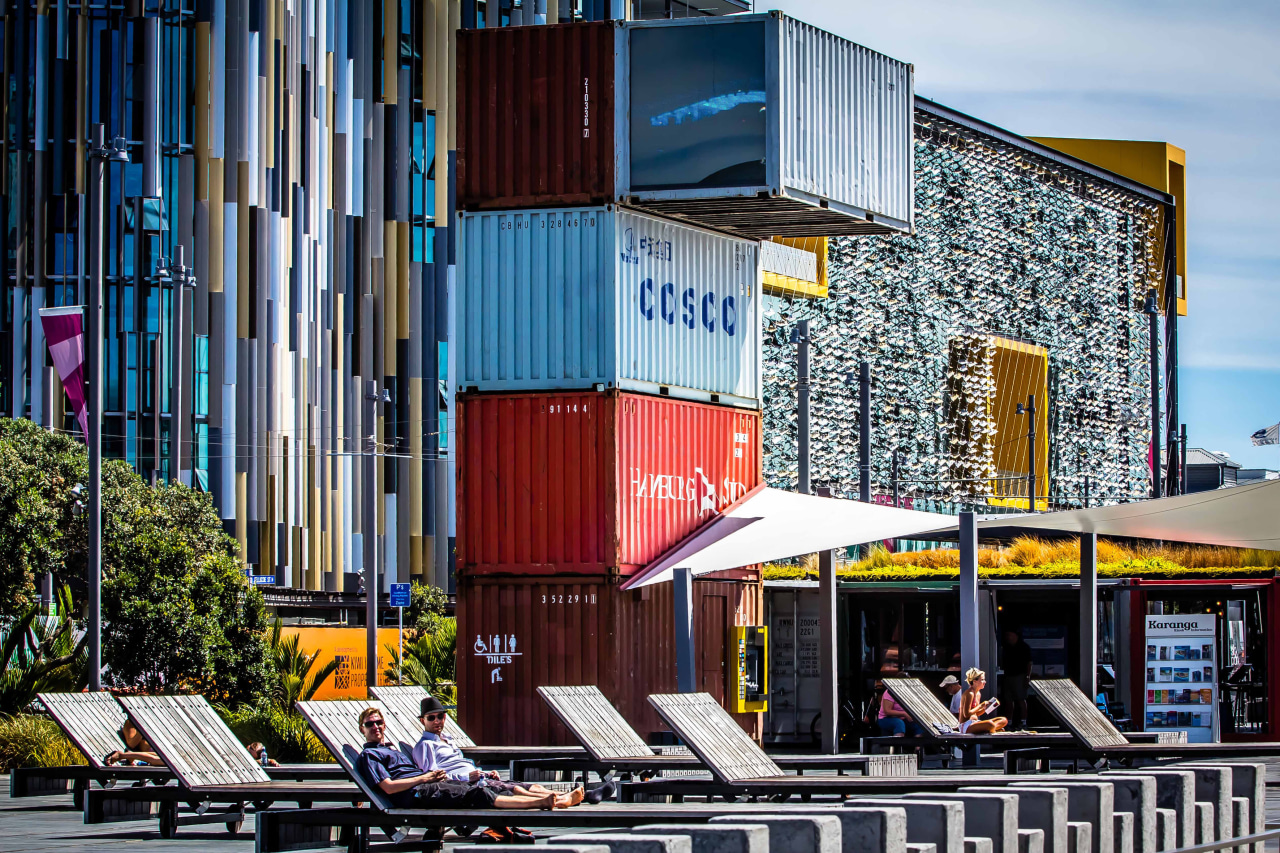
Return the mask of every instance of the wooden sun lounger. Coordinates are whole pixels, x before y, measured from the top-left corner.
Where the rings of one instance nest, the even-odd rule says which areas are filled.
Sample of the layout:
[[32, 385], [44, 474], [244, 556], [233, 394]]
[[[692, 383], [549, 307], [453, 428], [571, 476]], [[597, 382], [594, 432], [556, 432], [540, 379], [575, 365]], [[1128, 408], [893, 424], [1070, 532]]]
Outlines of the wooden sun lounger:
[[1280, 756], [1280, 742], [1198, 743], [1135, 743], [1117, 728], [1074, 683], [1067, 679], [1031, 679], [1030, 689], [1052, 713], [1066, 726], [1073, 736], [1072, 744], [1061, 747], [1021, 750], [1006, 754], [1006, 761], [1022, 759], [1063, 759], [1096, 761], [1102, 759], [1124, 763], [1139, 761], [1146, 763], [1200, 759], [1254, 758], [1262, 756]]
[[[295, 802], [308, 807], [314, 801], [357, 803], [365, 798], [348, 780], [290, 781], [273, 779], [252, 757], [202, 696], [147, 696], [125, 697], [120, 700], [129, 716], [176, 777], [176, 784], [107, 790], [88, 790], [84, 806], [86, 823], [102, 822], [107, 801], [159, 803], [159, 825], [161, 837], [172, 838], [179, 825], [178, 806], [182, 803], [193, 804], [196, 814], [183, 816], [181, 823], [224, 823], [233, 834], [243, 821], [245, 803], [254, 803], [261, 812], [277, 801]], [[230, 810], [210, 810], [211, 803], [232, 805]]]
[[[691, 754], [661, 754], [654, 751], [627, 722], [596, 686], [543, 686], [536, 690], [557, 716], [581, 742], [588, 755], [580, 758], [542, 758], [513, 761], [511, 767], [512, 779], [521, 779], [526, 769], [594, 771], [601, 774], [611, 771], [648, 777], [664, 771], [697, 771], [706, 769], [700, 759]], [[915, 755], [870, 757], [861, 755], [800, 755], [772, 757], [781, 768], [803, 772], [807, 770], [835, 770], [840, 774], [855, 769], [863, 775], [913, 775], [915, 771]]]
[[358, 837], [346, 839], [353, 849], [366, 849], [371, 828], [380, 828], [396, 841], [406, 839], [412, 829], [438, 830], [449, 827], [515, 824], [532, 827], [587, 828], [627, 827], [657, 823], [703, 823], [726, 812], [748, 814], [776, 813], [776, 806], [766, 803], [728, 806], [721, 804], [604, 804], [546, 811], [396, 809], [382, 791], [362, 778], [354, 766], [364, 741], [356, 720], [361, 710], [370, 705], [383, 709], [388, 725], [385, 736], [403, 749], [417, 741], [416, 735], [393, 716], [382, 701], [371, 702], [340, 700], [297, 704], [310, 726], [370, 801], [371, 808], [318, 808], [302, 810], [272, 810], [255, 815], [257, 831], [256, 850], [261, 853], [298, 849], [305, 842], [328, 842], [332, 827], [352, 828]]
[[[10, 795], [15, 798], [46, 795], [65, 792], [70, 781], [75, 807], [82, 810], [84, 804], [84, 791], [96, 782], [101, 788], [120, 790], [119, 785], [163, 784], [175, 778], [168, 767], [105, 765], [102, 760], [108, 753], [126, 748], [118, 731], [128, 718], [124, 709], [108, 691], [72, 693], [40, 693], [39, 698], [54, 721], [87, 760], [89, 764], [50, 768], [17, 768], [10, 773]], [[345, 779], [345, 775], [337, 765], [287, 764], [268, 768], [268, 774], [277, 779]], [[147, 819], [151, 816], [150, 805], [138, 800], [99, 798], [106, 811], [102, 818], [110, 821], [139, 819]]]
[[[446, 719], [445, 732], [470, 760], [480, 765], [505, 765], [514, 760], [534, 758], [586, 757], [586, 753], [581, 746], [491, 746], [475, 744], [450, 714]], [[420, 704], [422, 699], [429, 695], [427, 690], [419, 686], [378, 686], [369, 688], [371, 697], [380, 701], [385, 712], [400, 719], [403, 725], [420, 734], [421, 726], [419, 719]]]
[[714, 698], [704, 693], [651, 695], [648, 700], [666, 723], [683, 740], [711, 771], [715, 778], [714, 782], [684, 779], [629, 783], [621, 786], [624, 800], [643, 794], [750, 796], [780, 796], [799, 795], [804, 799], [816, 794], [852, 795], [861, 794], [889, 794], [936, 790], [954, 790], [963, 785], [1007, 785], [1012, 777], [956, 773], [941, 775], [888, 777], [788, 776], [742, 729]]

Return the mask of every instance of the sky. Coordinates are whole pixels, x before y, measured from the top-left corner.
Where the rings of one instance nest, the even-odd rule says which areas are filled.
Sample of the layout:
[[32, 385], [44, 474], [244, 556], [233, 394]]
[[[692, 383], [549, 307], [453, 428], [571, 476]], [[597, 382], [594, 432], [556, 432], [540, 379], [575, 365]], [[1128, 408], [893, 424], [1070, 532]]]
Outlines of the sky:
[[756, 3], [756, 10], [775, 8], [915, 66], [916, 93], [1023, 135], [1170, 141], [1187, 151], [1188, 263], [1188, 316], [1180, 319], [1181, 415], [1188, 426], [1189, 446], [1226, 452], [1247, 467], [1280, 468], [1280, 447], [1253, 447], [1248, 436], [1280, 418], [1280, 145], [1280, 3], [1102, 2], [1013, 3], [982, 0], [916, 0], [870, 3], [859, 0], [775, 0]]

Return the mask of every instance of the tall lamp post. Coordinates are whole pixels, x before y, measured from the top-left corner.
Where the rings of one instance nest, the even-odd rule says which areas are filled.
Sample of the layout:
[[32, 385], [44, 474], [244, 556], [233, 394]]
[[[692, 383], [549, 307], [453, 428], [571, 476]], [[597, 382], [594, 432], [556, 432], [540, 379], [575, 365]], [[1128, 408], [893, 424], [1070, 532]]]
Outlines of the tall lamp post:
[[173, 377], [171, 396], [171, 412], [169, 444], [170, 471], [169, 483], [180, 481], [182, 428], [185, 417], [183, 398], [183, 367], [185, 295], [186, 288], [195, 288], [197, 281], [196, 276], [184, 265], [183, 246], [179, 244], [174, 247], [174, 255], [172, 259], [161, 257], [158, 262], [157, 277], [172, 282], [172, 309], [171, 313]]
[[1155, 499], [1161, 497], [1161, 458], [1160, 389], [1159, 365], [1160, 361], [1159, 336], [1159, 310], [1156, 290], [1151, 289], [1145, 299], [1144, 310], [1149, 320], [1149, 347], [1151, 386], [1151, 497]]
[[1016, 411], [1018, 415], [1028, 415], [1028, 421], [1027, 441], [1028, 447], [1028, 465], [1027, 486], [1029, 501], [1029, 512], [1036, 512], [1037, 473], [1036, 468], [1036, 406], [1034, 394], [1029, 394], [1026, 406], [1018, 402]]
[[102, 690], [101, 619], [102, 540], [102, 455], [103, 372], [102, 361], [103, 335], [104, 217], [105, 179], [107, 163], [129, 163], [126, 141], [117, 136], [109, 146], [105, 142], [105, 130], [103, 124], [93, 124], [88, 152], [93, 196], [90, 210], [92, 219], [89, 238], [92, 242], [90, 284], [89, 289], [87, 359], [89, 368], [88, 385], [88, 436], [89, 474], [88, 619], [89, 690]]

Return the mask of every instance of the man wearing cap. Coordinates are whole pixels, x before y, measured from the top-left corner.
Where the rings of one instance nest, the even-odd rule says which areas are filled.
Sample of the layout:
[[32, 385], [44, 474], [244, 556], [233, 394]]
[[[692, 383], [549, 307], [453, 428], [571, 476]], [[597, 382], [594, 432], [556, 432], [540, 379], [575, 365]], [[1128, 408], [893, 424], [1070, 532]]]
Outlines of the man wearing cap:
[[424, 731], [412, 752], [414, 763], [424, 773], [441, 772], [451, 781], [492, 790], [496, 793], [519, 797], [554, 798], [554, 808], [565, 808], [577, 805], [583, 801], [585, 793], [580, 786], [569, 793], [560, 795], [538, 784], [518, 784], [501, 780], [497, 771], [482, 771], [466, 757], [444, 732], [447, 711], [435, 696], [427, 696], [420, 703], [420, 718]]
[[940, 687], [946, 691], [950, 697], [950, 709], [953, 714], [958, 716], [960, 710], [962, 698], [962, 691], [960, 682], [955, 675], [948, 674], [941, 683]]

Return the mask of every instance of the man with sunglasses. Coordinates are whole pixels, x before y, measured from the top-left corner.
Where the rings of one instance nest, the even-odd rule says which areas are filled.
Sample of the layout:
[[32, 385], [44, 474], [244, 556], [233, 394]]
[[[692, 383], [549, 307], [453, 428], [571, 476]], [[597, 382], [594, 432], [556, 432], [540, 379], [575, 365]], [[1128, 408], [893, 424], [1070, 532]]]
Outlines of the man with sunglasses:
[[443, 772], [435, 771], [424, 773], [394, 744], [385, 742], [385, 719], [380, 708], [369, 707], [360, 714], [359, 723], [366, 740], [364, 747], [356, 762], [356, 770], [368, 781], [383, 791], [396, 808], [491, 808], [494, 804], [495, 794], [481, 789], [449, 781]]
[[496, 771], [482, 771], [461, 752], [444, 732], [447, 711], [437, 698], [428, 695], [420, 703], [420, 719], [425, 730], [413, 750], [413, 760], [419, 770], [428, 773], [442, 771], [451, 781], [494, 790], [502, 794], [523, 798], [553, 798], [554, 808], [565, 808], [577, 805], [584, 800], [583, 788], [575, 788], [571, 793], [560, 795], [538, 784], [519, 784], [502, 780]]

